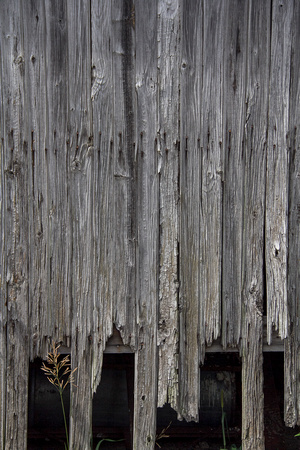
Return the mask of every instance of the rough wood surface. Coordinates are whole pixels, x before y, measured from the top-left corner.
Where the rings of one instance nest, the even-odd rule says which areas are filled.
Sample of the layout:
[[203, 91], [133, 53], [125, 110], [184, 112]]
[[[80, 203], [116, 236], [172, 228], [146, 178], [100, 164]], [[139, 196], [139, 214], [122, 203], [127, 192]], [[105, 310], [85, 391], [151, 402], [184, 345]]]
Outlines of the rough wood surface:
[[289, 326], [289, 336], [285, 343], [285, 421], [288, 426], [295, 426], [295, 424], [300, 424], [300, 388], [299, 366], [300, 350], [299, 346], [300, 338], [300, 331], [298, 320], [300, 313], [300, 304], [299, 300], [300, 284], [299, 272], [300, 252], [300, 243], [299, 239], [300, 231], [300, 134], [300, 113], [299, 109], [300, 89], [299, 75], [297, 71], [300, 65], [300, 54], [298, 48], [300, 40], [300, 27], [297, 25], [300, 21], [300, 4], [296, 1], [294, 4], [294, 8], [291, 37], [291, 56], [289, 102], [289, 133], [288, 137], [289, 153], [289, 205], [288, 228], [288, 243], [289, 247], [288, 258], [288, 304]]
[[222, 142], [223, 128], [223, 94], [224, 84], [220, 81], [223, 76], [224, 56], [224, 44], [222, 32], [225, 26], [226, 14], [223, 2], [216, 2], [204, 1], [203, 6], [202, 66], [206, 68], [202, 72], [202, 88], [197, 138], [198, 142], [198, 153], [200, 150], [200, 206], [200, 238], [199, 242], [200, 250], [200, 282], [199, 299], [201, 315], [200, 324], [200, 335], [201, 345], [205, 344], [210, 345], [221, 334], [221, 273], [222, 219], [222, 200], [223, 179], [222, 154], [223, 146]]
[[94, 393], [100, 381], [102, 365], [102, 355], [108, 338], [112, 332], [114, 296], [113, 282], [114, 278], [113, 270], [115, 265], [113, 241], [114, 223], [114, 176], [113, 115], [114, 111], [113, 80], [112, 40], [113, 36], [111, 2], [101, 4], [97, 1], [92, 1], [91, 6], [92, 27], [91, 31], [92, 49], [92, 65], [91, 69], [92, 83], [91, 90], [94, 150], [93, 185], [93, 193], [94, 211], [93, 218], [94, 262], [95, 286], [93, 298], [93, 329], [98, 331], [93, 339], [92, 387]]
[[131, 27], [135, 29], [136, 37], [136, 112], [137, 116], [136, 131], [136, 150], [135, 154], [136, 174], [136, 196], [137, 258], [136, 301], [136, 319], [138, 330], [138, 348], [135, 359], [134, 430], [133, 446], [134, 450], [150, 448], [155, 448], [156, 428], [158, 361], [157, 333], [158, 319], [158, 307], [159, 241], [159, 184], [157, 144], [157, 86], [158, 82], [157, 63], [157, 9], [149, 2], [136, 2], [135, 6], [130, 2], [129, 18]]
[[249, 14], [247, 38], [247, 58], [245, 64], [246, 68], [245, 113], [244, 119], [245, 123], [242, 150], [244, 164], [243, 191], [244, 202], [243, 211], [243, 227], [242, 240], [243, 252], [241, 281], [242, 285], [242, 314], [241, 318], [242, 334], [241, 352], [242, 356], [242, 381], [243, 385], [242, 404], [242, 447], [248, 449], [264, 449], [264, 422], [263, 413], [264, 405], [263, 382], [263, 358], [262, 354], [263, 336], [264, 270], [264, 231], [266, 148], [268, 119], [269, 53], [270, 45], [270, 2], [266, 1], [257, 6], [254, 1], [249, 3]]
[[[180, 293], [179, 306], [180, 328], [179, 363], [179, 380], [180, 386], [179, 415], [184, 417], [188, 420], [198, 420], [198, 414], [200, 394], [200, 379], [199, 362], [203, 358], [204, 344], [199, 335], [203, 328], [203, 312], [200, 308], [199, 294], [200, 290], [200, 266], [201, 262], [200, 243], [201, 236], [200, 227], [200, 179], [201, 157], [198, 135], [200, 117], [199, 112], [201, 93], [202, 71], [200, 71], [202, 58], [202, 48], [201, 41], [203, 20], [200, 1], [185, 0], [182, 4], [181, 26], [182, 30], [182, 49], [180, 97], [180, 132], [181, 136], [180, 155], [180, 257], [179, 261], [180, 271]], [[199, 319], [202, 320], [199, 327]]]
[[224, 110], [223, 114], [224, 134], [223, 139], [224, 159], [223, 218], [222, 295], [222, 339], [224, 347], [234, 345], [239, 342], [241, 331], [241, 276], [243, 213], [244, 194], [243, 189], [244, 174], [243, 147], [243, 135], [245, 123], [245, 101], [247, 46], [247, 32], [249, 16], [249, 2], [232, 1], [230, 8], [226, 8], [226, 21], [227, 31], [225, 41], [223, 76], [224, 101], [223, 106]]
[[[1, 367], [1, 401], [1, 447], [6, 450], [11, 449], [26, 448], [27, 436], [27, 408], [28, 374], [29, 357], [28, 352], [28, 332], [29, 314], [28, 279], [29, 244], [28, 210], [29, 206], [28, 195], [29, 184], [27, 167], [30, 150], [27, 145], [25, 131], [26, 120], [24, 78], [25, 71], [23, 22], [22, 5], [19, 1], [1, 4], [0, 14], [1, 32], [1, 51], [7, 56], [2, 61], [1, 87], [2, 101], [5, 106], [5, 114], [1, 114], [1, 129], [2, 147], [1, 160], [4, 170], [1, 171], [1, 197], [4, 232], [2, 248], [5, 259], [4, 263], [5, 273], [1, 273], [1, 281], [3, 297], [1, 301]], [[11, 34], [3, 32], [7, 25]]]
[[243, 361], [243, 386], [242, 429], [243, 448], [263, 448], [263, 395], [262, 372], [263, 314], [267, 323], [269, 345], [274, 328], [285, 341], [285, 421], [290, 426], [300, 423], [299, 360], [299, 179], [299, 1], [222, 0], [82, 0], [3, 0], [0, 4], [1, 94], [0, 229], [0, 417], [1, 449], [26, 448], [28, 360], [46, 356], [51, 338], [71, 348], [72, 364], [78, 367], [78, 388], [73, 388], [70, 427], [71, 448], [88, 448], [90, 444], [92, 395], [100, 382], [103, 352], [115, 324], [124, 342], [135, 354], [135, 398], [134, 449], [155, 448], [156, 408], [167, 402], [186, 420], [199, 419], [200, 368], [207, 346], [221, 341], [224, 348], [239, 348]]
[[71, 361], [73, 367], [78, 367], [76, 383], [77, 387], [72, 387], [70, 415], [70, 446], [74, 449], [89, 449], [91, 438], [92, 406], [92, 385], [91, 381], [92, 351], [92, 340], [94, 336], [93, 317], [93, 301], [95, 285], [94, 265], [93, 219], [94, 213], [93, 178], [94, 154], [92, 125], [91, 90], [91, 58], [90, 1], [79, 2], [73, 0], [66, 2], [67, 23], [68, 73], [68, 87], [69, 91], [68, 104], [67, 158], [69, 171], [67, 175], [71, 188], [68, 197], [70, 206], [69, 215], [71, 220], [72, 244], [71, 264], [72, 270], [72, 322]]
[[273, 324], [282, 338], [287, 337], [287, 258], [288, 232], [287, 228], [288, 202], [288, 145], [287, 138], [289, 122], [289, 98], [290, 76], [291, 46], [291, 37], [293, 10], [294, 2], [283, 2], [275, 0], [272, 5], [272, 26], [270, 72], [269, 113], [266, 191], [266, 277], [267, 299], [268, 334], [269, 343], [271, 340], [272, 328]]
[[159, 82], [158, 94], [159, 98], [158, 151], [158, 168], [160, 184], [160, 199], [159, 214], [160, 236], [159, 313], [158, 321], [159, 369], [158, 394], [158, 406], [162, 406], [168, 402], [176, 411], [178, 402], [178, 348], [179, 334], [178, 309], [179, 269], [178, 265], [179, 245], [178, 227], [179, 223], [179, 182], [178, 178], [179, 170], [179, 68], [180, 61], [178, 50], [180, 43], [180, 10], [178, 1], [170, 2], [166, 0], [160, 0], [158, 4], [158, 29], [157, 33]]

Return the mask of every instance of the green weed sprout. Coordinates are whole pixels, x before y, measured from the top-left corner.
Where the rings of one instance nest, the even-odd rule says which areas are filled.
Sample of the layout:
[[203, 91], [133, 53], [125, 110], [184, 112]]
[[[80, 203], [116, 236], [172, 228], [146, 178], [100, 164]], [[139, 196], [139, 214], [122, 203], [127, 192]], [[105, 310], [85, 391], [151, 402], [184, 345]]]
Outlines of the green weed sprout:
[[[226, 441], [226, 434], [225, 429], [226, 427], [228, 432], [228, 426], [227, 422], [226, 413], [224, 410], [224, 393], [222, 389], [221, 391], [221, 408], [222, 412], [221, 421], [222, 428], [223, 442], [223, 448], [219, 449], [222, 450], [227, 450]], [[230, 450], [242, 450], [242, 446], [238, 448], [235, 444], [233, 444], [230, 446]]]
[[66, 437], [67, 444], [65, 444], [65, 449], [69, 450], [69, 439], [67, 423], [64, 404], [63, 399], [63, 392], [69, 383], [75, 386], [74, 381], [74, 374], [77, 369], [77, 367], [71, 371], [70, 365], [70, 361], [69, 354], [60, 360], [58, 350], [60, 347], [60, 345], [56, 345], [54, 341], [52, 341], [52, 351], [49, 352], [47, 358], [47, 365], [43, 362], [42, 365], [41, 370], [43, 370], [49, 381], [58, 391], [60, 396], [64, 422]]
[[107, 438], [104, 438], [100, 440], [97, 445], [95, 449], [96, 450], [97, 450], [101, 447], [100, 446], [104, 441], [109, 442], [117, 442], [124, 441], [124, 439], [120, 439], [116, 440]]
[[226, 444], [225, 427], [225, 422], [226, 414], [224, 411], [224, 393], [222, 389], [221, 392], [221, 408], [222, 412], [221, 419], [222, 430], [223, 440], [223, 448], [219, 450], [226, 450]]

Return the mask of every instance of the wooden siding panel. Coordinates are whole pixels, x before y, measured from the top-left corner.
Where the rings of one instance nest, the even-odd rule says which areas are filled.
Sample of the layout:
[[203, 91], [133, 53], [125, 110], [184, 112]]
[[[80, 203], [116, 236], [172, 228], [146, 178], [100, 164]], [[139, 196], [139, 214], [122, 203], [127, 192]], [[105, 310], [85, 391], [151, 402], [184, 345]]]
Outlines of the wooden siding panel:
[[137, 167], [136, 201], [137, 253], [136, 304], [136, 317], [138, 329], [138, 349], [135, 356], [134, 429], [134, 435], [133, 446], [134, 450], [150, 448], [154, 450], [156, 433], [157, 389], [158, 355], [157, 340], [158, 304], [159, 244], [159, 184], [157, 158], [157, 81], [157, 3], [140, 1], [135, 1], [134, 22], [136, 37], [136, 144], [135, 163]]
[[93, 263], [94, 259], [93, 230], [93, 181], [94, 148], [92, 144], [91, 87], [91, 56], [90, 1], [78, 2], [74, 0], [66, 3], [68, 22], [68, 84], [69, 88], [68, 107], [68, 161], [70, 169], [70, 215], [72, 231], [72, 326], [71, 359], [72, 367], [78, 367], [76, 383], [77, 387], [71, 387], [70, 436], [70, 448], [81, 448], [85, 449], [90, 447], [92, 415], [92, 398], [91, 381], [93, 322], [93, 303], [94, 281], [95, 277]]
[[282, 2], [277, 0], [272, 3], [272, 27], [270, 73], [269, 110], [268, 144], [267, 163], [266, 218], [266, 259], [268, 342], [271, 343], [273, 325], [283, 339], [287, 336], [287, 247], [288, 179], [288, 147], [287, 136], [288, 130], [290, 71], [291, 49], [291, 35], [293, 11], [293, 2]]
[[46, 340], [42, 338], [52, 334], [48, 326], [49, 319], [48, 310], [48, 302], [52, 302], [52, 296], [44, 293], [50, 294], [48, 289], [49, 245], [50, 238], [48, 234], [49, 217], [48, 198], [48, 177], [46, 141], [46, 136], [48, 128], [47, 117], [46, 54], [47, 43], [44, 31], [46, 26], [46, 17], [44, 4], [30, 1], [23, 5], [24, 29], [24, 49], [26, 57], [27, 69], [25, 73], [26, 81], [26, 102], [27, 118], [25, 126], [26, 141], [28, 146], [28, 161], [27, 165], [29, 189], [29, 242], [30, 246], [29, 265], [29, 296], [31, 300], [29, 304], [30, 349], [30, 358], [32, 359], [38, 355], [47, 353]]
[[200, 255], [200, 287], [199, 298], [201, 314], [200, 328], [200, 335], [201, 343], [212, 344], [213, 340], [217, 339], [221, 332], [221, 283], [222, 207], [223, 171], [222, 163], [223, 137], [223, 85], [222, 81], [224, 74], [224, 29], [226, 29], [226, 10], [224, 2], [216, 1], [203, 1], [203, 40], [202, 44], [203, 58], [202, 62], [203, 68], [203, 83], [201, 95], [200, 118], [200, 133], [198, 137], [200, 141], [200, 188], [200, 235], [199, 239]]
[[[184, 0], [182, 4], [181, 18], [182, 36], [182, 51], [180, 93], [180, 132], [181, 136], [180, 151], [180, 256], [180, 282], [179, 315], [180, 325], [179, 370], [180, 393], [178, 414], [189, 420], [198, 420], [200, 378], [199, 361], [204, 358], [203, 317], [203, 312], [200, 308], [200, 267], [201, 253], [199, 244], [201, 240], [199, 222], [200, 224], [200, 179], [201, 163], [200, 140], [199, 136], [202, 78], [202, 29], [203, 21], [201, 5], [200, 1]], [[198, 333], [202, 332], [201, 339]]]
[[[41, 153], [42, 170], [45, 166], [45, 185], [41, 188], [40, 201], [45, 197], [47, 220], [46, 224], [47, 256], [46, 262], [47, 272], [47, 295], [39, 307], [43, 310], [42, 336], [51, 336], [56, 341], [64, 341], [67, 345], [66, 337], [71, 335], [71, 289], [70, 268], [71, 262], [70, 245], [72, 232], [69, 219], [69, 161], [66, 141], [68, 113], [68, 41], [67, 36], [69, 19], [67, 13], [67, 2], [58, 0], [51, 2], [45, 2], [44, 11], [45, 16], [40, 18], [47, 30], [46, 39], [45, 65], [42, 71], [42, 83], [45, 83], [46, 93], [45, 142], [41, 142], [41, 147], [35, 150]], [[34, 134], [38, 135], [38, 130], [34, 130]], [[42, 95], [39, 100], [43, 101]]]
[[114, 277], [113, 272], [115, 263], [113, 242], [114, 228], [114, 177], [113, 154], [113, 119], [114, 115], [113, 98], [112, 38], [113, 37], [111, 11], [111, 2], [106, 2], [102, 4], [97, 0], [91, 2], [92, 32], [92, 82], [91, 93], [93, 122], [94, 160], [93, 175], [94, 197], [93, 201], [94, 207], [93, 227], [94, 231], [94, 263], [95, 285], [93, 297], [93, 355], [92, 374], [93, 392], [95, 392], [100, 381], [102, 365], [102, 358], [107, 339], [112, 334], [114, 294]]
[[224, 94], [223, 103], [224, 113], [223, 117], [224, 133], [223, 139], [224, 159], [223, 224], [222, 309], [222, 342], [224, 347], [237, 345], [241, 335], [241, 272], [243, 216], [243, 183], [244, 177], [243, 142], [243, 133], [245, 117], [246, 58], [247, 54], [247, 42], [248, 2], [233, 1], [226, 4], [226, 28], [227, 32], [224, 37], [225, 42], [224, 65]]
[[0, 8], [1, 52], [6, 57], [1, 59], [1, 78], [2, 82], [1, 93], [2, 100], [1, 125], [2, 152], [1, 157], [3, 168], [1, 179], [1, 194], [5, 194], [3, 205], [4, 218], [2, 223], [5, 236], [2, 248], [5, 260], [5, 272], [1, 274], [1, 285], [4, 284], [1, 315], [1, 330], [4, 334], [1, 346], [1, 354], [3, 366], [1, 370], [1, 389], [4, 396], [1, 400], [1, 406], [5, 403], [4, 409], [0, 411], [1, 429], [1, 446], [4, 450], [26, 448], [27, 436], [27, 403], [28, 381], [28, 262], [28, 204], [27, 147], [24, 135], [24, 126], [26, 118], [24, 80], [26, 65], [24, 54], [24, 33], [22, 11], [22, 5], [16, 0], [11, 2], [2, 3]]
[[268, 343], [274, 327], [285, 341], [285, 421], [290, 427], [300, 423], [299, 344], [299, 196], [299, 30], [300, 10], [299, 1], [177, 0], [71, 1], [5, 0], [0, 2], [1, 48], [1, 155], [0, 163], [1, 253], [0, 308], [0, 446], [6, 449], [26, 448], [28, 359], [47, 354], [49, 336], [72, 347], [72, 366], [78, 366], [77, 388], [72, 388], [70, 439], [72, 448], [90, 448], [92, 394], [100, 382], [103, 351], [115, 323], [124, 340], [135, 352], [135, 402], [134, 449], [155, 447], [156, 406], [169, 402], [186, 420], [198, 420], [200, 367], [206, 348], [222, 333], [222, 347], [239, 346], [243, 360], [242, 377], [243, 392], [242, 419], [243, 448], [264, 448], [262, 354], [264, 305], [267, 309]]
[[112, 2], [113, 52], [113, 122], [114, 126], [113, 133], [113, 190], [114, 194], [112, 207], [113, 211], [112, 235], [113, 251], [113, 319], [125, 343], [131, 343], [135, 346], [135, 317], [136, 313], [135, 300], [136, 266], [136, 196], [135, 163], [134, 159], [135, 151], [135, 116], [136, 112], [135, 97], [135, 52], [134, 31], [135, 23], [134, 2], [129, 0], [122, 2], [116, 1]]
[[25, 43], [24, 41], [27, 66], [26, 77], [26, 102], [27, 118], [25, 128], [26, 138], [30, 152], [28, 160], [28, 177], [30, 198], [29, 219], [30, 239], [30, 260], [29, 294], [31, 299], [30, 306], [30, 331], [32, 338], [30, 349], [30, 357], [45, 356], [47, 352], [47, 336], [66, 343], [66, 337], [71, 335], [70, 324], [70, 285], [69, 281], [70, 265], [70, 229], [68, 203], [68, 162], [66, 154], [67, 86], [67, 20], [64, 2], [42, 4], [41, 2], [32, 1], [24, 3]]
[[178, 304], [178, 290], [179, 286], [178, 259], [179, 244], [178, 240], [179, 186], [178, 176], [179, 172], [179, 80], [180, 16], [179, 1], [174, 1], [171, 6], [167, 0], [159, 0], [158, 5], [158, 58], [159, 80], [158, 105], [159, 123], [158, 148], [160, 187], [160, 207], [159, 211], [160, 231], [160, 259], [158, 337], [159, 357], [158, 406], [163, 406], [168, 401], [173, 408], [177, 410], [178, 396], [178, 345], [179, 341]]
[[289, 99], [289, 184], [288, 248], [288, 303], [289, 325], [289, 337], [285, 341], [285, 423], [289, 426], [295, 426], [296, 423], [300, 425], [300, 387], [299, 366], [300, 350], [299, 346], [300, 342], [300, 328], [298, 323], [298, 319], [300, 315], [300, 281], [299, 274], [300, 252], [300, 242], [299, 238], [300, 234], [300, 137], [299, 133], [300, 129], [300, 84], [299, 80], [300, 60], [300, 55], [298, 47], [300, 40], [300, 3], [295, 0], [292, 26], [291, 51], [291, 69]]
[[264, 265], [265, 185], [268, 117], [269, 64], [270, 42], [270, 21], [271, 1], [258, 3], [254, 0], [249, 2], [248, 31], [248, 43], [246, 67], [246, 113], [244, 131], [243, 158], [245, 171], [244, 184], [243, 228], [242, 293], [242, 342], [241, 346], [242, 364], [242, 430], [243, 448], [250, 449], [264, 449], [264, 413], [263, 378], [263, 308], [265, 291], [264, 280]]

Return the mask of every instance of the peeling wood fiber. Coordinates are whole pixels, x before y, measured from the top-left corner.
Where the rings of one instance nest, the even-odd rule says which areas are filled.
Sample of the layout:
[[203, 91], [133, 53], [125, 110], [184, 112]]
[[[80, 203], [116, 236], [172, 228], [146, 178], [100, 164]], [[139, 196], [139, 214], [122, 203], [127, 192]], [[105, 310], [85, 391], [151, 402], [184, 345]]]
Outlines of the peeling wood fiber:
[[4, 0], [0, 2], [0, 135], [0, 252], [0, 449], [27, 448], [28, 361], [47, 355], [50, 338], [70, 348], [73, 366], [78, 368], [78, 388], [71, 389], [70, 442], [73, 449], [89, 449], [92, 418], [92, 398], [101, 378], [103, 352], [115, 324], [124, 342], [135, 354], [133, 450], [155, 448], [157, 407], [169, 403], [183, 419], [198, 420], [200, 404], [200, 369], [207, 348], [220, 338], [224, 349], [238, 348], [242, 361], [242, 437], [244, 449], [264, 449], [263, 386], [263, 324], [266, 317], [268, 344], [275, 329], [285, 346], [285, 421], [288, 426], [300, 425], [299, 330], [300, 186], [299, 1], [261, 0], [123, 0]]

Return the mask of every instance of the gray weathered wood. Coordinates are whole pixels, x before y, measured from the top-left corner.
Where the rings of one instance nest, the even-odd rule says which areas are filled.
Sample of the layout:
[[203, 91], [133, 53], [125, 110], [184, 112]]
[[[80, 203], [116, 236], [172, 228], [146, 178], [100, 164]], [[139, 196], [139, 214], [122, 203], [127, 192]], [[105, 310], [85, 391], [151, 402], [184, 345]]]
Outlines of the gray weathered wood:
[[69, 179], [70, 185], [69, 201], [72, 236], [72, 326], [71, 359], [72, 367], [78, 367], [76, 387], [72, 386], [71, 393], [70, 428], [70, 447], [76, 449], [89, 449], [91, 437], [92, 405], [91, 367], [92, 363], [93, 316], [94, 267], [93, 218], [94, 203], [92, 179], [94, 159], [94, 148], [92, 144], [91, 74], [91, 52], [90, 5], [89, 1], [78, 2], [74, 0], [66, 3], [68, 47], [68, 131], [67, 156], [70, 169]]
[[179, 339], [178, 306], [179, 270], [178, 266], [179, 246], [178, 226], [179, 220], [179, 182], [178, 178], [179, 170], [179, 66], [180, 62], [178, 50], [180, 43], [180, 16], [179, 1], [170, 2], [165, 0], [160, 0], [158, 4], [158, 54], [159, 86], [158, 95], [159, 100], [158, 159], [158, 168], [160, 180], [160, 207], [159, 211], [160, 233], [159, 315], [158, 330], [159, 362], [158, 406], [162, 406], [168, 402], [176, 411], [178, 400], [178, 343]]
[[287, 336], [287, 247], [288, 179], [288, 145], [287, 138], [288, 128], [290, 71], [291, 49], [291, 35], [293, 11], [293, 2], [283, 2], [275, 0], [272, 4], [272, 26], [270, 72], [269, 113], [268, 140], [267, 167], [266, 194], [266, 267], [268, 338], [270, 343], [273, 324], [283, 339]]
[[299, 343], [299, 170], [299, 5], [298, 1], [178, 0], [101, 0], [3, 0], [0, 4], [1, 94], [0, 229], [0, 432], [1, 448], [26, 448], [28, 359], [46, 356], [49, 337], [71, 348], [73, 366], [78, 366], [78, 387], [71, 390], [70, 447], [86, 449], [90, 444], [92, 415], [92, 394], [100, 383], [103, 352], [115, 325], [128, 349], [135, 352], [135, 400], [134, 449], [153, 448], [155, 444], [157, 406], [169, 402], [182, 418], [198, 420], [200, 365], [207, 349], [239, 349], [242, 356], [242, 428], [243, 448], [263, 448], [263, 381], [262, 377], [263, 323], [266, 319], [269, 345], [274, 332], [285, 339], [285, 421], [290, 427], [300, 422]]
[[[113, 144], [113, 175], [114, 179], [113, 190], [113, 223], [110, 224], [112, 236], [113, 250], [113, 318], [116, 325], [120, 331], [125, 343], [132, 342], [135, 346], [135, 328], [136, 312], [135, 307], [136, 267], [136, 237], [137, 233], [136, 208], [135, 151], [136, 132], [135, 125], [136, 110], [135, 101], [135, 49], [134, 32], [135, 22], [134, 3], [130, 0], [122, 2], [116, 1], [112, 2], [113, 46], [112, 50], [113, 74], [113, 109], [114, 113]], [[107, 188], [104, 184], [103, 190]]]
[[222, 157], [223, 146], [222, 142], [223, 128], [223, 106], [224, 84], [219, 81], [223, 78], [224, 62], [224, 43], [222, 35], [226, 22], [226, 5], [219, 1], [203, 1], [203, 27], [202, 58], [203, 74], [200, 113], [200, 133], [198, 131], [198, 139], [200, 139], [200, 205], [200, 238], [199, 242], [200, 250], [200, 284], [199, 299], [201, 316], [200, 323], [200, 337], [202, 346], [205, 342], [209, 345], [221, 334], [221, 271], [222, 215], [223, 162]]
[[179, 375], [180, 391], [178, 414], [189, 420], [198, 420], [198, 413], [200, 393], [200, 380], [199, 361], [203, 358], [204, 342], [200, 341], [199, 334], [203, 327], [203, 315], [200, 309], [200, 266], [201, 256], [199, 244], [201, 238], [199, 226], [200, 216], [200, 191], [199, 193], [201, 163], [200, 140], [198, 133], [200, 122], [199, 108], [200, 104], [202, 81], [202, 48], [201, 41], [203, 21], [200, 1], [193, 1], [187, 0], [182, 2], [181, 15], [181, 23], [182, 33], [181, 42], [182, 48], [180, 98], [180, 193], [180, 290], [179, 307], [180, 329], [179, 362]]
[[[25, 130], [30, 158], [28, 158], [29, 205], [30, 254], [29, 261], [29, 297], [36, 300], [29, 303], [30, 327], [30, 355], [31, 359], [42, 353], [46, 353], [44, 333], [47, 328], [46, 336], [52, 334], [49, 325], [53, 315], [52, 301], [56, 298], [50, 294], [49, 284], [50, 271], [48, 271], [50, 258], [50, 242], [54, 242], [49, 233], [50, 209], [48, 202], [51, 190], [48, 190], [49, 180], [49, 168], [47, 154], [48, 149], [52, 154], [52, 135], [49, 143], [47, 107], [47, 83], [46, 72], [47, 56], [51, 62], [48, 46], [52, 44], [46, 38], [44, 31], [46, 24], [45, 5], [31, 1], [23, 5], [24, 31], [24, 52], [26, 56], [26, 72], [25, 70], [27, 115]], [[48, 30], [54, 24], [48, 16]], [[49, 84], [54, 80], [48, 74]], [[66, 77], [62, 77], [66, 83]]]
[[300, 310], [299, 294], [300, 290], [299, 268], [300, 256], [300, 243], [299, 239], [300, 231], [300, 140], [299, 132], [300, 128], [300, 112], [299, 108], [300, 102], [300, 86], [299, 77], [300, 55], [299, 51], [300, 31], [300, 3], [295, 0], [292, 25], [291, 38], [291, 56], [289, 102], [289, 133], [288, 137], [289, 153], [289, 205], [288, 228], [288, 301], [289, 337], [285, 341], [285, 423], [289, 426], [294, 426], [300, 423], [300, 389], [299, 366], [300, 350], [299, 346], [300, 340], [300, 330], [298, 322]]
[[242, 444], [245, 449], [264, 449], [264, 413], [263, 376], [263, 317], [264, 287], [264, 243], [265, 179], [267, 143], [268, 109], [269, 70], [270, 28], [270, 1], [263, 2], [249, 1], [248, 19], [246, 74], [246, 85], [243, 148], [243, 157], [245, 174], [244, 179], [243, 231], [242, 238], [243, 251], [242, 268], [242, 342], [241, 346], [242, 362], [242, 382], [243, 386], [242, 405]]
[[224, 346], [236, 345], [239, 341], [241, 333], [241, 273], [243, 214], [243, 190], [244, 168], [242, 149], [243, 134], [245, 122], [245, 98], [246, 76], [248, 8], [249, 2], [231, 1], [226, 7], [226, 27], [224, 63], [224, 71], [223, 126], [224, 131], [223, 140], [224, 157], [223, 220], [222, 295], [223, 300], [222, 307], [222, 338]]
[[140, 1], [135, 2], [135, 11], [132, 2], [128, 2], [129, 10], [124, 11], [127, 20], [131, 20], [136, 34], [136, 115], [137, 119], [135, 164], [137, 181], [136, 188], [137, 263], [136, 298], [136, 318], [138, 329], [138, 348], [135, 358], [134, 427], [133, 449], [137, 450], [144, 448], [154, 449], [156, 432], [157, 388], [158, 358], [157, 337], [158, 311], [159, 237], [159, 191], [157, 143], [157, 107], [156, 103], [158, 78], [157, 69], [157, 16], [156, 3]]
[[3, 150], [1, 154], [1, 202], [4, 193], [2, 212], [5, 214], [2, 220], [4, 235], [2, 246], [6, 272], [1, 274], [1, 285], [4, 296], [1, 300], [1, 331], [1, 357], [3, 365], [1, 369], [1, 419], [1, 448], [6, 450], [13, 449], [26, 448], [27, 436], [27, 402], [28, 380], [28, 318], [28, 258], [29, 254], [28, 227], [28, 188], [27, 165], [29, 151], [24, 134], [24, 126], [26, 121], [24, 79], [26, 65], [24, 55], [24, 33], [22, 11], [22, 4], [17, 0], [12, 2], [1, 4], [0, 15], [1, 43], [1, 51], [6, 57], [2, 59], [1, 72], [2, 89], [1, 87], [2, 101], [5, 106], [5, 114], [1, 114], [1, 135]]
[[93, 338], [93, 353], [92, 378], [93, 392], [95, 392], [100, 381], [102, 365], [102, 355], [108, 338], [112, 332], [114, 295], [114, 279], [113, 272], [115, 264], [113, 245], [114, 221], [114, 194], [113, 117], [113, 78], [112, 55], [112, 40], [113, 36], [111, 10], [111, 2], [105, 2], [101, 4], [97, 1], [92, 1], [91, 5], [92, 29], [92, 85], [91, 89], [94, 151], [94, 165], [93, 169], [94, 203], [93, 224], [94, 234], [94, 263], [95, 287], [93, 295], [93, 329], [98, 331]]

